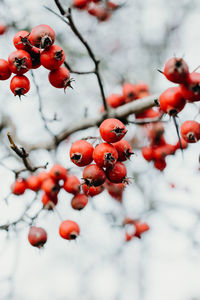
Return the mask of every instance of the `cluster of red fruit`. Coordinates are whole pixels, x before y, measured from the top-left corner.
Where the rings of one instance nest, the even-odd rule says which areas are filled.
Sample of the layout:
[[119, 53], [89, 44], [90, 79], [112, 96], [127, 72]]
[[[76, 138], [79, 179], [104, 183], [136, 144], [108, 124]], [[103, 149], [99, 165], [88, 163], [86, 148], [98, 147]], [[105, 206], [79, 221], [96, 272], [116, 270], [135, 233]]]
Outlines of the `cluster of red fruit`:
[[97, 18], [99, 22], [100, 21], [104, 21], [108, 20], [111, 16], [113, 11], [114, 11], [120, 7], [120, 5], [118, 5], [110, 1], [108, 1], [102, 5], [103, 1], [101, 0], [74, 0], [73, 2], [73, 6], [76, 8], [83, 10], [85, 10], [91, 15]]
[[[200, 101], [200, 74], [194, 71], [190, 73], [187, 63], [181, 58], [174, 57], [168, 60], [165, 65], [163, 73], [169, 81], [179, 84], [179, 86], [169, 88], [160, 95], [159, 99], [160, 107], [163, 112], [167, 113], [171, 116], [175, 116], [184, 108], [186, 103], [192, 103]], [[200, 123], [192, 120], [184, 122], [181, 126], [181, 133], [182, 137], [186, 142], [190, 143], [194, 143], [200, 140]]]
[[127, 242], [131, 240], [131, 239], [136, 237], [137, 238], [141, 238], [141, 236], [142, 234], [150, 229], [149, 225], [138, 220], [134, 220], [130, 218], [125, 218], [123, 222], [123, 226], [124, 226], [128, 225], [130, 228], [130, 224], [132, 228], [131, 229], [132, 232], [126, 231], [125, 238]]
[[16, 74], [11, 80], [10, 84], [10, 88], [14, 95], [20, 96], [25, 94], [29, 91], [30, 87], [30, 83], [28, 78], [24, 74], [30, 70], [39, 68], [41, 65], [50, 71], [49, 76], [49, 80], [52, 86], [59, 88], [65, 88], [70, 85], [70, 75], [69, 70], [65, 67], [61, 66], [65, 60], [65, 55], [64, 51], [60, 46], [54, 45], [55, 37], [55, 33], [53, 29], [47, 25], [39, 25], [34, 27], [30, 33], [26, 31], [20, 31], [16, 33], [13, 39], [14, 46], [17, 50], [13, 52], [9, 55], [8, 60], [0, 59], [0, 80], [6, 80], [10, 77], [12, 73]]

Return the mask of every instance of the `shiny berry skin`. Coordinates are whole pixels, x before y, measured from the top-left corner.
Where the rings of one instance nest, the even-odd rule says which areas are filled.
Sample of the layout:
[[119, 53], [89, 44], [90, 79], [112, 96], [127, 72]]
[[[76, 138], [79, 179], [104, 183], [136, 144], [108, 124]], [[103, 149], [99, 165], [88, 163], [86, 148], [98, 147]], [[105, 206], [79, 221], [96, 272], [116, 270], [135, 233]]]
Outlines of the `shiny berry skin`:
[[114, 146], [118, 153], [118, 161], [125, 161], [130, 158], [131, 155], [133, 154], [132, 149], [128, 141], [127, 141], [123, 139], [118, 142], [114, 143], [113, 142], [113, 146]]
[[90, 187], [86, 185], [88, 184], [83, 184], [82, 187], [84, 194], [86, 194], [88, 196], [93, 197], [103, 192], [104, 190], [104, 186], [101, 185], [96, 187], [92, 186]]
[[20, 31], [16, 33], [13, 39], [13, 43], [16, 49], [21, 50], [23, 50], [27, 51], [31, 49], [31, 45], [28, 39], [29, 35], [29, 32], [27, 31]]
[[41, 50], [36, 47], [32, 47], [28, 52], [30, 55], [32, 63], [32, 69], [36, 69], [40, 67], [41, 66], [40, 57]]
[[123, 96], [125, 100], [125, 103], [128, 103], [136, 99], [137, 99], [138, 94], [138, 90], [137, 85], [134, 85], [130, 83], [127, 83], [123, 84], [122, 88]]
[[78, 140], [72, 144], [70, 151], [70, 158], [73, 163], [80, 167], [85, 166], [91, 163], [93, 159], [93, 153], [94, 149], [92, 145], [88, 142], [84, 140]]
[[59, 231], [60, 236], [64, 239], [71, 240], [72, 240], [76, 239], [79, 234], [80, 234], [80, 230], [79, 226], [76, 222], [69, 220], [65, 220], [60, 224]]
[[69, 85], [70, 88], [70, 82], [71, 82], [70, 78], [70, 74], [69, 70], [65, 67], [60, 67], [56, 70], [54, 70], [50, 71], [49, 76], [49, 80], [52, 86], [56, 87], [57, 88], [62, 88], [66, 89]]
[[146, 147], [142, 148], [142, 154], [145, 160], [149, 161], [153, 160], [153, 149], [150, 147]]
[[116, 94], [111, 94], [110, 96], [106, 98], [106, 100], [109, 106], [113, 108], [116, 108], [124, 104], [125, 102], [125, 100], [123, 96]]
[[174, 83], [185, 83], [189, 74], [189, 71], [187, 63], [181, 58], [173, 57], [166, 62], [164, 67], [164, 71], [163, 73], [168, 80]]
[[66, 180], [67, 178], [67, 170], [62, 166], [58, 164], [56, 164], [50, 169], [49, 174], [49, 175], [54, 181], [58, 182], [60, 180]]
[[160, 106], [161, 110], [164, 112], [169, 114], [170, 116], [175, 115], [183, 109], [186, 103], [186, 100], [184, 99], [179, 87], [172, 87], [170, 88], [169, 88], [162, 93], [159, 98]]
[[12, 72], [18, 75], [21, 75], [25, 73], [31, 69], [32, 65], [32, 63], [31, 58], [29, 53], [23, 50], [18, 50], [11, 53], [8, 58], [9, 67], [11, 71]]
[[190, 143], [194, 143], [200, 140], [200, 123], [199, 123], [195, 121], [185, 121], [181, 126], [180, 130], [182, 138], [187, 142]]
[[76, 194], [80, 192], [80, 187], [81, 183], [79, 179], [75, 176], [73, 175], [69, 175], [71, 176], [68, 176], [67, 180], [64, 182], [63, 189], [69, 193], [74, 194]]
[[59, 185], [53, 180], [53, 179], [49, 178], [47, 179], [42, 183], [41, 188], [48, 196], [53, 197], [57, 195], [60, 189]]
[[48, 194], [44, 193], [42, 197], [42, 201], [44, 208], [44, 209], [49, 210], [53, 210], [55, 206], [56, 206], [58, 202], [58, 198], [57, 195], [53, 197], [50, 197]]
[[98, 186], [102, 185], [105, 181], [106, 180], [106, 176], [104, 170], [95, 164], [91, 164], [87, 166], [86, 166], [83, 171], [83, 177], [85, 184], [86, 184], [90, 187], [91, 186]]
[[97, 145], [94, 150], [93, 153], [93, 159], [98, 166], [104, 168], [105, 166], [105, 168], [113, 166], [116, 162], [118, 158], [118, 153], [114, 146], [110, 145], [112, 144], [104, 143], [100, 143], [102, 144]]
[[127, 171], [125, 166], [124, 164], [120, 162], [116, 162], [116, 163], [112, 168], [108, 168], [106, 171], [106, 175], [109, 180], [113, 183], [123, 183], [123, 180], [124, 182], [127, 174]]
[[55, 33], [53, 29], [49, 26], [44, 24], [42, 24], [33, 28], [29, 36], [29, 40], [32, 46], [34, 46], [41, 49], [46, 49], [48, 48], [54, 43], [55, 39]]
[[161, 159], [163, 158], [156, 160], [154, 162], [154, 167], [159, 170], [162, 171], [164, 170], [166, 166], [166, 162], [165, 159]]
[[73, 3], [73, 5], [74, 7], [79, 9], [83, 9], [87, 8], [89, 1], [90, 0], [74, 0]]
[[29, 189], [36, 192], [40, 189], [41, 183], [38, 177], [37, 176], [31, 175], [30, 177], [26, 179], [26, 180], [27, 189]]
[[11, 185], [11, 189], [12, 193], [16, 195], [20, 195], [24, 194], [25, 191], [27, 186], [26, 185], [26, 181], [23, 179], [16, 179], [16, 181]]
[[65, 55], [64, 50], [60, 47], [56, 45], [53, 45], [47, 49], [42, 51], [41, 53], [40, 60], [42, 65], [47, 69], [51, 70], [55, 70], [59, 68], [63, 63], [65, 60]]
[[7, 61], [3, 59], [0, 59], [0, 80], [7, 80], [11, 75], [11, 69], [10, 71], [9, 65]]
[[7, 31], [8, 27], [4, 24], [0, 23], [0, 35], [2, 35]]
[[33, 246], [38, 248], [42, 248], [46, 242], [47, 240], [47, 235], [46, 231], [42, 228], [41, 227], [31, 226], [29, 232], [28, 237], [29, 243]]
[[183, 84], [180, 85], [181, 92], [184, 98], [190, 102], [200, 101], [200, 73], [194, 72], [193, 72], [189, 74], [187, 79], [187, 83]]
[[72, 198], [71, 203], [71, 205], [73, 209], [77, 210], [81, 210], [87, 205], [88, 201], [88, 197], [84, 194], [77, 194]]
[[20, 97], [28, 92], [30, 88], [30, 84], [29, 80], [26, 76], [22, 75], [15, 75], [12, 79], [10, 83], [10, 88], [14, 95]]
[[108, 143], [113, 143], [117, 142], [122, 139], [125, 135], [127, 131], [124, 125], [120, 120], [112, 118], [108, 119], [107, 119], [102, 122], [99, 128], [100, 134], [103, 140], [107, 142]]

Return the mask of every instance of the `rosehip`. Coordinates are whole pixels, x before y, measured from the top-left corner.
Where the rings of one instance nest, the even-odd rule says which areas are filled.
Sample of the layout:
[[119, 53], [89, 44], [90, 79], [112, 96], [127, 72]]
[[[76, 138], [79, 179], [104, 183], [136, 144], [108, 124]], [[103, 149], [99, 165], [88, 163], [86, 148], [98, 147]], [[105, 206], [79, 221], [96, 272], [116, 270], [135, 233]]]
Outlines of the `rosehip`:
[[38, 177], [33, 175], [31, 176], [27, 179], [26, 180], [27, 189], [33, 190], [33, 191], [37, 192], [40, 188], [41, 183]]
[[66, 180], [67, 178], [67, 170], [62, 166], [58, 164], [56, 164], [50, 169], [49, 173], [50, 177], [57, 182], [57, 181], [62, 180]]
[[77, 210], [81, 210], [87, 205], [88, 201], [88, 197], [84, 194], [77, 194], [72, 198], [71, 203], [71, 205], [73, 209]]
[[102, 144], [97, 145], [94, 150], [93, 153], [93, 158], [96, 164], [100, 167], [106, 167], [104, 168], [111, 166], [115, 164], [118, 158], [118, 153], [114, 146], [110, 145], [112, 144], [104, 143], [100, 143]]
[[64, 239], [71, 240], [76, 239], [79, 234], [80, 234], [80, 230], [79, 225], [75, 222], [70, 220], [66, 220], [62, 222], [59, 228], [59, 232], [60, 236]]
[[87, 186], [87, 184], [83, 184], [82, 187], [84, 193], [88, 196], [93, 197], [101, 193], [102, 191], [103, 193], [104, 187], [102, 185], [95, 187], [93, 186], [89, 187], [91, 186]]
[[66, 192], [67, 190], [67, 192], [72, 194], [76, 194], [80, 192], [80, 186], [81, 184], [79, 179], [75, 176], [72, 175], [67, 178], [67, 179], [64, 183], [63, 187]]
[[181, 92], [184, 98], [190, 102], [200, 101], [200, 73], [194, 72], [193, 72], [188, 75], [188, 76], [186, 84], [181, 84], [180, 86]]
[[33, 28], [29, 36], [29, 40], [32, 45], [38, 47], [36, 48], [46, 49], [52, 45], [54, 43], [55, 39], [55, 33], [53, 29], [49, 26], [44, 24], [40, 25], [39, 25]]
[[175, 115], [183, 109], [186, 103], [186, 100], [184, 99], [179, 87], [172, 87], [170, 88], [169, 88], [162, 93], [159, 98], [160, 106], [161, 110], [164, 112], [169, 114], [170, 116]]
[[86, 166], [83, 171], [83, 178], [85, 182], [89, 187], [92, 186], [98, 186], [102, 185], [105, 181], [106, 180], [106, 176], [104, 170], [95, 164], [91, 164], [91, 165]]
[[88, 142], [84, 140], [78, 140], [72, 144], [70, 151], [70, 157], [73, 163], [80, 167], [85, 166], [91, 163], [93, 159], [93, 153], [94, 149], [92, 145]]
[[132, 149], [128, 141], [127, 141], [123, 139], [118, 142], [114, 143], [113, 142], [113, 146], [114, 146], [118, 153], [118, 161], [125, 161], [130, 158], [131, 155], [133, 154]]
[[11, 75], [11, 73], [8, 62], [6, 60], [2, 59], [0, 59], [0, 80], [7, 80]]
[[65, 60], [65, 55], [64, 50], [60, 47], [56, 45], [52, 45], [52, 46], [47, 49], [48, 50], [43, 50], [41, 53], [40, 60], [42, 65], [47, 69], [52, 70], [56, 70], [62, 65]]
[[56, 87], [57, 88], [62, 88], [66, 89], [68, 86], [71, 87], [70, 83], [71, 83], [70, 77], [70, 73], [68, 69], [65, 67], [60, 67], [56, 70], [54, 70], [50, 71], [49, 76], [49, 80], [52, 86]]
[[108, 119], [107, 119], [102, 122], [99, 128], [100, 133], [103, 140], [109, 143], [113, 143], [117, 142], [123, 138], [127, 131], [124, 125], [120, 120], [112, 118]]
[[30, 69], [31, 69], [32, 65], [31, 58], [29, 53], [23, 50], [18, 50], [11, 53], [8, 58], [9, 67], [11, 71], [12, 72], [18, 75], [21, 75], [25, 73]]
[[29, 35], [29, 32], [27, 31], [20, 31], [16, 33], [13, 39], [13, 43], [16, 49], [21, 50], [29, 51], [31, 49], [31, 45], [28, 39]]
[[181, 130], [181, 135], [184, 140], [189, 143], [194, 143], [200, 140], [200, 123], [199, 123], [195, 121], [186, 121], [181, 125], [180, 132]]
[[24, 194], [25, 191], [27, 186], [26, 185], [26, 181], [23, 179], [17, 179], [11, 186], [11, 190], [13, 194], [17, 195], [21, 195]]
[[174, 83], [184, 83], [187, 81], [187, 77], [189, 73], [189, 71], [187, 63], [181, 58], [174, 57], [170, 59], [165, 63], [163, 75], [164, 74], [168, 80]]
[[47, 234], [45, 230], [43, 228], [39, 227], [32, 226], [29, 231], [28, 238], [29, 241], [32, 246], [40, 248], [43, 247], [47, 240]]
[[10, 88], [14, 95], [20, 97], [28, 92], [30, 88], [30, 84], [29, 80], [26, 76], [22, 75], [15, 75], [12, 79], [10, 83]]
[[120, 162], [116, 162], [116, 163], [112, 168], [108, 168], [106, 171], [107, 178], [113, 183], [122, 183], [124, 181], [127, 174], [127, 172], [126, 168], [124, 164]]

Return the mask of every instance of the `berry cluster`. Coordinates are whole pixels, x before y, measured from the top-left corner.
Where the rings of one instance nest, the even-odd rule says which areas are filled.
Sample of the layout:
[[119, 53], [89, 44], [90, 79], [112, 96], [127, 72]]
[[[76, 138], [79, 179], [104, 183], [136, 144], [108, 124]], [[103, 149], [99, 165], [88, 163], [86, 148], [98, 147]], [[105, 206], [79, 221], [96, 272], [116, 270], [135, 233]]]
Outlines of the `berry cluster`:
[[131, 240], [132, 238], [136, 238], [135, 237], [140, 239], [142, 234], [150, 229], [149, 225], [146, 223], [142, 223], [142, 222], [138, 220], [134, 220], [130, 218], [125, 218], [123, 222], [123, 226], [127, 226], [128, 224], [129, 228], [131, 225], [131, 232], [130, 232], [127, 230], [125, 234], [125, 239], [127, 242]]
[[114, 11], [119, 8], [121, 6], [114, 3], [115, 2], [107, 1], [105, 5], [102, 0], [73, 0], [73, 6], [78, 9], [82, 10], [86, 10], [89, 14], [97, 18], [99, 22], [100, 21], [105, 21], [109, 19]]
[[13, 52], [9, 55], [8, 60], [0, 59], [0, 80], [6, 80], [10, 77], [12, 73], [16, 74], [11, 80], [10, 84], [10, 88], [14, 95], [22, 96], [28, 92], [30, 88], [30, 83], [28, 78], [24, 74], [30, 70], [39, 68], [41, 65], [47, 69], [50, 70], [49, 75], [49, 81], [51, 85], [57, 88], [65, 88], [71, 85], [70, 74], [69, 70], [65, 67], [61, 66], [65, 60], [65, 54], [63, 49], [59, 46], [54, 44], [55, 38], [55, 33], [53, 29], [47, 25], [39, 25], [34, 27], [30, 33], [26, 31], [20, 31], [16, 33], [13, 39], [13, 44], [17, 50]]

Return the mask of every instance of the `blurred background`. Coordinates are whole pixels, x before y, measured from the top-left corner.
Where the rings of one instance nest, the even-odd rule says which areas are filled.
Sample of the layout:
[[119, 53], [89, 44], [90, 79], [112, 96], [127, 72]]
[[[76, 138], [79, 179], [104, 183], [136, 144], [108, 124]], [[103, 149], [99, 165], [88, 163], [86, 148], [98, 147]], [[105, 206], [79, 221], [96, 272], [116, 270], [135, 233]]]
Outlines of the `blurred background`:
[[[48, 242], [42, 250], [36, 249], [29, 244], [27, 238], [29, 228], [25, 223], [21, 222], [7, 231], [0, 230], [0, 299], [31, 300], [41, 299], [56, 300], [161, 300], [200, 300], [200, 198], [199, 143], [190, 146], [184, 153], [184, 160], [179, 150], [175, 156], [167, 157], [167, 168], [161, 173], [144, 160], [136, 141], [133, 157], [126, 165], [131, 182], [125, 189], [122, 204], [112, 198], [106, 191], [90, 200], [86, 208], [81, 212], [72, 210], [70, 206], [71, 195], [61, 191], [57, 208], [63, 219], [71, 219], [77, 221], [81, 229], [81, 236], [75, 241], [69, 242], [60, 238], [58, 230], [61, 221], [55, 212], [43, 211], [35, 221], [35, 225], [45, 228], [48, 234]], [[172, 85], [157, 69], [163, 69], [166, 60], [174, 55], [184, 57], [192, 72], [200, 63], [200, 21], [199, 16], [200, 2], [196, 0], [123, 0], [112, 0], [117, 4], [124, 4], [121, 8], [115, 11], [110, 19], [105, 22], [99, 22], [84, 11], [73, 10], [74, 21], [84, 37], [89, 43], [100, 62], [100, 69], [105, 89], [106, 96], [115, 93], [121, 93], [122, 83], [127, 81], [133, 83], [144, 80], [150, 87], [151, 93], [159, 93]], [[9, 81], [0, 81], [0, 120], [8, 120], [9, 126], [0, 131], [0, 225], [9, 223], [18, 219], [34, 198], [34, 192], [28, 191], [22, 196], [10, 195], [10, 186], [16, 178], [10, 169], [21, 169], [21, 161], [10, 151], [7, 136], [8, 130], [25, 147], [38, 143], [51, 142], [52, 136], [45, 130], [38, 108], [38, 97], [31, 75], [27, 73], [32, 85], [28, 95], [20, 100], [12, 94], [9, 88]], [[55, 30], [57, 39], [56, 43], [64, 48], [66, 53], [66, 60], [75, 70], [88, 71], [92, 69], [93, 65], [84, 48], [65, 23], [45, 8], [47, 6], [58, 13], [54, 1], [40, 0], [31, 1], [11, 0], [0, 0], [0, 22], [8, 26], [7, 32], [0, 36], [0, 57], [6, 59], [14, 49], [12, 40], [15, 33], [20, 30], [29, 30], [39, 24], [47, 24]], [[82, 76], [73, 74], [73, 89], [61, 90], [50, 86], [48, 79], [48, 70], [42, 68], [32, 71], [39, 86], [44, 116], [51, 121], [56, 114], [58, 120], [47, 124], [56, 135], [73, 121], [80, 120], [87, 111], [87, 116], [98, 116], [102, 101], [95, 76], [90, 74]], [[74, 134], [61, 144], [56, 151], [38, 150], [30, 152], [30, 158], [34, 165], [42, 165], [49, 161], [49, 168], [57, 161], [81, 178], [80, 170], [69, 161], [69, 149], [72, 142], [84, 137], [98, 135], [98, 128], [91, 128]], [[143, 235], [141, 239], [133, 239], [129, 242], [125, 242], [125, 230], [121, 225], [125, 217], [139, 218], [149, 224], [150, 230]], [[145, 142], [140, 126], [128, 125], [127, 139], [137, 141], [144, 146]], [[179, 116], [178, 123], [194, 118], [198, 112], [199, 103], [187, 107]], [[173, 122], [164, 123], [166, 140], [170, 143], [176, 143], [177, 137]], [[41, 193], [28, 211], [28, 216], [33, 216], [41, 207]], [[66, 9], [73, 3], [69, 0], [62, 0], [62, 4]], [[199, 114], [196, 120], [200, 121]]]

